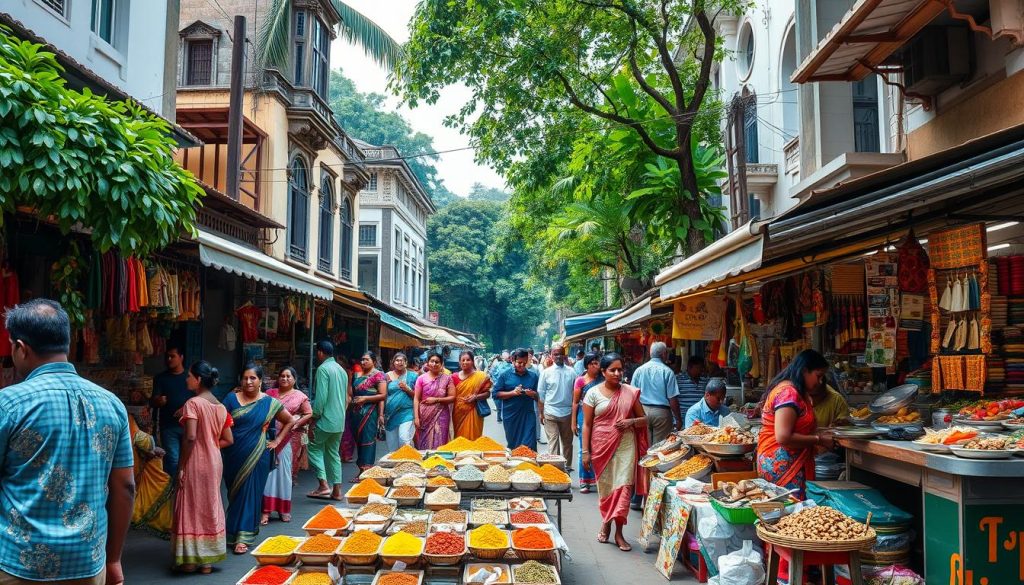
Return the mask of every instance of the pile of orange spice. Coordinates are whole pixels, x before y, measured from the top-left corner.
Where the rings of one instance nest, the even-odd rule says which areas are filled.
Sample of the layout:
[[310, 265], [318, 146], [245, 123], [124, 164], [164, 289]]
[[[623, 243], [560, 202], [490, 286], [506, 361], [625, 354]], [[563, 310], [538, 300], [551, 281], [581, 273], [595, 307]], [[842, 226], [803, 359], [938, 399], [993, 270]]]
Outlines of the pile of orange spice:
[[475, 450], [486, 452], [501, 452], [505, 451], [505, 447], [497, 442], [493, 439], [487, 436], [481, 436], [473, 441], [473, 446]]
[[518, 549], [524, 549], [541, 550], [550, 549], [554, 547], [553, 539], [549, 533], [534, 526], [531, 526], [523, 529], [513, 530], [512, 537], [513, 546]]
[[401, 447], [393, 452], [388, 456], [390, 460], [395, 461], [405, 460], [422, 461], [423, 458], [419, 451], [408, 445], [402, 445]]
[[451, 479], [447, 477], [441, 476], [436, 476], [428, 480], [428, 485], [432, 487], [455, 487], [456, 483]]
[[379, 549], [382, 538], [376, 534], [367, 530], [358, 530], [350, 536], [346, 538], [342, 547], [342, 552], [348, 554], [359, 554], [364, 555], [376, 553]]
[[571, 481], [570, 477], [564, 472], [558, 468], [550, 464], [545, 464], [535, 471], [541, 476], [543, 482], [548, 483], [570, 483]]
[[336, 551], [342, 540], [321, 534], [308, 538], [297, 551], [301, 553], [332, 553]]
[[293, 573], [280, 567], [272, 565], [267, 565], [256, 570], [243, 582], [248, 585], [281, 585], [291, 577]]
[[402, 573], [394, 572], [380, 574], [377, 579], [378, 585], [418, 585], [419, 579], [417, 575], [410, 573]]
[[512, 450], [511, 455], [514, 457], [522, 457], [531, 459], [535, 459], [537, 457], [537, 453], [526, 445], [521, 445]]
[[307, 528], [328, 530], [337, 529], [342, 529], [348, 526], [349, 522], [346, 518], [345, 519], [333, 505], [326, 506], [310, 519], [306, 526]]
[[414, 487], [408, 486], [402, 486], [392, 489], [391, 496], [395, 498], [416, 498], [420, 497], [420, 490]]
[[372, 494], [383, 496], [386, 492], [386, 489], [373, 479], [364, 479], [348, 491], [348, 497], [367, 497]]
[[522, 471], [526, 470], [536, 472], [539, 476], [541, 473], [541, 467], [531, 462], [522, 462], [513, 469], [513, 471]]

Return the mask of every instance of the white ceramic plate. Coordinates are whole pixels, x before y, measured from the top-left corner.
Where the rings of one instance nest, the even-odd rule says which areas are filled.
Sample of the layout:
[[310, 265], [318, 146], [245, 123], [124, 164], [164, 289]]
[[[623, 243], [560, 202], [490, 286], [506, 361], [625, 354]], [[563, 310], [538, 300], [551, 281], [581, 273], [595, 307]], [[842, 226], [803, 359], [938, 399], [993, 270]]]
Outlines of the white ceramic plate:
[[1020, 449], [1006, 450], [993, 450], [967, 449], [959, 447], [951, 447], [950, 451], [959, 457], [975, 459], [1008, 459], [1015, 455]]

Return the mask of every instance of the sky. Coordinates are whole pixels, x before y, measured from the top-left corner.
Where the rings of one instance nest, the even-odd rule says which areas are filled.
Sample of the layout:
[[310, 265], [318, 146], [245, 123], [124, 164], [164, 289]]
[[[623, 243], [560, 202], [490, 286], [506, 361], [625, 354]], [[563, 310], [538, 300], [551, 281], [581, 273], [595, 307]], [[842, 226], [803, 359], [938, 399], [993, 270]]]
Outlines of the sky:
[[[414, 129], [434, 137], [435, 150], [441, 151], [468, 146], [470, 140], [457, 129], [445, 127], [442, 122], [446, 116], [457, 111], [471, 96], [470, 90], [463, 86], [450, 86], [441, 92], [441, 98], [436, 105], [422, 105], [413, 110], [400, 105], [398, 99], [387, 92], [388, 72], [364, 55], [363, 49], [340, 38], [333, 43], [331, 50], [331, 63], [334, 68], [341, 68], [346, 76], [353, 79], [359, 91], [381, 93], [389, 96], [388, 104], [404, 116]], [[490, 187], [505, 188], [504, 179], [489, 167], [476, 164], [471, 149], [441, 155], [437, 165], [439, 175], [449, 190], [461, 196], [467, 196], [473, 183], [478, 182]], [[351, 6], [373, 20], [399, 42], [405, 42], [409, 36], [407, 26], [418, 0], [344, 0]]]

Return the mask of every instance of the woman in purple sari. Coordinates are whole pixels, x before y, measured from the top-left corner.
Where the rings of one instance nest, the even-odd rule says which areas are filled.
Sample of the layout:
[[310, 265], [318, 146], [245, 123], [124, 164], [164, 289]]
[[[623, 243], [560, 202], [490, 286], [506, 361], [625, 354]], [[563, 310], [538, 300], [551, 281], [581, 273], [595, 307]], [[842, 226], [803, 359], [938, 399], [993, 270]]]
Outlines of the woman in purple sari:
[[451, 407], [456, 395], [455, 386], [451, 376], [443, 373], [443, 359], [438, 353], [430, 353], [423, 372], [416, 381], [414, 392], [414, 425], [416, 429], [415, 442], [416, 449], [436, 449], [450, 440], [451, 417]]

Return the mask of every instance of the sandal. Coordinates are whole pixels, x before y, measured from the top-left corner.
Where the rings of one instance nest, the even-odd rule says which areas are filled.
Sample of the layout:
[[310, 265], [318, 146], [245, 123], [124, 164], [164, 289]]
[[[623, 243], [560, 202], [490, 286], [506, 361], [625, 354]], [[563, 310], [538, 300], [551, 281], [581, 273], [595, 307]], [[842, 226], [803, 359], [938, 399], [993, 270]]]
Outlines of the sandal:
[[291, 514], [280, 514], [280, 519], [281, 521], [286, 523], [291, 521]]
[[269, 514], [266, 514], [266, 513], [261, 516], [260, 525], [264, 526], [268, 525], [269, 521]]
[[597, 541], [602, 544], [610, 542], [609, 541], [609, 536], [610, 536], [608, 532], [599, 532], [597, 537]]
[[199, 568], [199, 573], [204, 575], [208, 575], [212, 573], [214, 568], [210, 565], [204, 565]]
[[624, 552], [628, 552], [632, 550], [632, 546], [626, 541], [624, 536], [621, 543], [616, 538], [616, 544], [619, 549]]
[[330, 499], [331, 493], [332, 493], [330, 489], [325, 490], [316, 490], [307, 494], [308, 498], [325, 500]]
[[591, 492], [590, 487], [585, 485], [580, 488], [580, 493], [583, 494], [587, 494]]
[[233, 553], [237, 555], [245, 555], [248, 551], [248, 546], [243, 543], [237, 543], [233, 549]]

